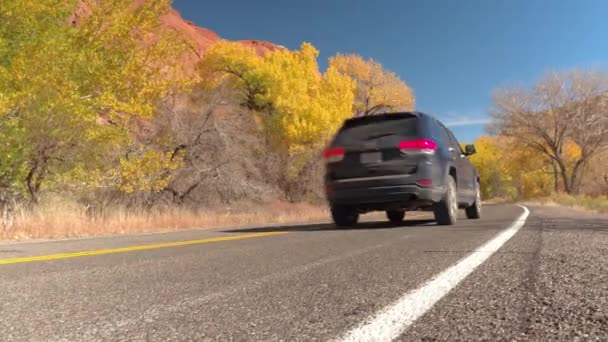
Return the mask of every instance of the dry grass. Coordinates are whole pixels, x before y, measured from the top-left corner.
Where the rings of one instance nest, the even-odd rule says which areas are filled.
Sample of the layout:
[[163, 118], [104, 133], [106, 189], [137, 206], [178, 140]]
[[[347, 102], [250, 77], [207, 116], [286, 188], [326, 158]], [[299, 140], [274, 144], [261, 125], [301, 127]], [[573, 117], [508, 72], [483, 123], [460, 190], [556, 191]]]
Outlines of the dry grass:
[[608, 213], [608, 196], [599, 197], [581, 196], [572, 196], [564, 194], [553, 194], [551, 196], [530, 201], [531, 204], [554, 205], [564, 206], [572, 208], [600, 213]]
[[232, 226], [238, 226], [279, 223], [290, 223], [328, 220], [329, 214], [326, 208], [303, 203], [295, 204], [280, 202], [268, 203], [270, 204], [240, 205], [213, 211], [195, 211], [177, 208], [160, 211], [142, 211], [136, 212], [117, 209], [102, 217], [92, 218], [88, 216], [83, 208], [69, 203], [42, 207], [32, 212], [18, 211], [11, 222], [0, 223], [0, 240], [22, 240], [68, 238], [155, 232], [159, 232]]
[[497, 204], [503, 204], [512, 203], [514, 202], [512, 199], [499, 197], [496, 197], [488, 199], [483, 199], [482, 202], [484, 204], [490, 205]]

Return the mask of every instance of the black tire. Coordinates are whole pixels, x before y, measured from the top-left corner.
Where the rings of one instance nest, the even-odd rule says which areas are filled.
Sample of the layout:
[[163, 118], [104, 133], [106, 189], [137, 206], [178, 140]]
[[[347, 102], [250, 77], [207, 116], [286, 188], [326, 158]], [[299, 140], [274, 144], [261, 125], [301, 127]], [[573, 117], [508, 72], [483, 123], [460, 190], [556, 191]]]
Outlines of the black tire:
[[358, 221], [359, 217], [359, 213], [353, 208], [342, 206], [335, 206], [331, 208], [331, 212], [334, 223], [339, 227], [348, 227], [356, 225]]
[[446, 183], [446, 187], [447, 189], [442, 200], [434, 205], [434, 215], [436, 222], [440, 225], [453, 225], [457, 222], [458, 206], [458, 202], [456, 186], [455, 180], [452, 176], [448, 176]]
[[399, 224], [403, 222], [404, 220], [405, 215], [405, 211], [403, 210], [388, 210], [387, 212], [386, 210], [386, 215], [390, 222], [394, 224]]
[[480, 187], [479, 183], [477, 183], [476, 186], [476, 195], [474, 203], [470, 206], [466, 208], [465, 209], [466, 215], [468, 219], [480, 219], [481, 217], [481, 213], [482, 209]]

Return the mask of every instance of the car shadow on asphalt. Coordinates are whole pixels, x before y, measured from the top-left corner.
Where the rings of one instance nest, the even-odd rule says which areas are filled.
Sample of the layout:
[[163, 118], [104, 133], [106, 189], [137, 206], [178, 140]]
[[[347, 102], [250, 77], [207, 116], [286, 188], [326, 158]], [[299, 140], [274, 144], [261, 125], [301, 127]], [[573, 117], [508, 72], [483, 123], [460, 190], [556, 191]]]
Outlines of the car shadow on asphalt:
[[415, 219], [411, 220], [406, 220], [400, 224], [394, 224], [385, 221], [369, 222], [363, 222], [351, 227], [338, 227], [333, 224], [311, 224], [285, 225], [265, 227], [244, 228], [227, 230], [221, 231], [225, 233], [253, 233], [276, 232], [308, 232], [329, 231], [362, 230], [385, 229], [396, 229], [408, 227], [426, 226], [431, 225], [436, 225], [435, 221], [431, 219]]

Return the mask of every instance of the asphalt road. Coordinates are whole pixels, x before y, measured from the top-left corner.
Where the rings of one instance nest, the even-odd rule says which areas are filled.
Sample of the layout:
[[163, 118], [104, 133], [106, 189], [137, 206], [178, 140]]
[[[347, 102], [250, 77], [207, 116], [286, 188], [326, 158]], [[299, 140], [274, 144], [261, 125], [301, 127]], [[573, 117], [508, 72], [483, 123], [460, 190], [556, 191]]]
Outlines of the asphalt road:
[[524, 220], [526, 210], [517, 206], [485, 206], [483, 220], [461, 220], [453, 227], [441, 227], [426, 219], [411, 220], [398, 227], [381, 222], [364, 223], [354, 229], [338, 229], [328, 224], [213, 230], [51, 242], [0, 244], [0, 341], [302, 341], [381, 340], [382, 335], [405, 341], [551, 341], [608, 341], [608, 218], [559, 208], [532, 208], [523, 228], [513, 227]]

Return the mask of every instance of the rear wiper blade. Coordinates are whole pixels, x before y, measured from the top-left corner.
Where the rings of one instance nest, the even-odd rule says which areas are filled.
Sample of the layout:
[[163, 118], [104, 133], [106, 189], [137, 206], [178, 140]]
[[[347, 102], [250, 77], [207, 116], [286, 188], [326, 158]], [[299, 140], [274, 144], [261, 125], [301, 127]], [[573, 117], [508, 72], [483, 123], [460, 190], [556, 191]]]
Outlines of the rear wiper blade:
[[368, 137], [366, 140], [369, 140], [381, 138], [383, 137], [395, 135], [395, 133], [383, 133], [385, 134], [381, 134]]

